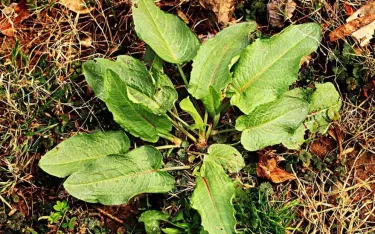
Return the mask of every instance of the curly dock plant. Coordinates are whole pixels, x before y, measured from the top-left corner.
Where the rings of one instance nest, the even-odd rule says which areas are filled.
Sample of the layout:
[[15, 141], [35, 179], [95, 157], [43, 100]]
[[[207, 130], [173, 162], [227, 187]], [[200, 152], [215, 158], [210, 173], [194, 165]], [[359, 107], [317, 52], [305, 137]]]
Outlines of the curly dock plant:
[[[123, 131], [97, 132], [90, 134], [79, 134], [62, 142], [42, 158], [39, 165], [45, 172], [58, 177], [65, 178], [64, 187], [73, 196], [87, 202], [115, 205], [127, 203], [132, 197], [142, 193], [167, 193], [175, 187], [175, 181], [168, 171], [188, 169], [192, 166], [165, 167], [160, 150], [180, 146], [184, 140], [196, 145], [197, 154], [204, 155], [195, 172], [196, 186], [190, 200], [193, 208], [200, 213], [204, 230], [212, 234], [236, 232], [236, 222], [232, 202], [235, 192], [230, 174], [237, 173], [245, 166], [244, 159], [238, 150], [227, 144], [209, 144], [211, 136], [227, 132], [218, 130], [218, 123], [230, 105], [237, 107], [244, 114], [237, 118], [234, 131], [241, 133], [241, 143], [247, 151], [256, 151], [268, 146], [282, 144], [289, 149], [298, 149], [304, 142], [305, 131], [325, 133], [330, 122], [336, 118], [341, 107], [340, 97], [332, 83], [316, 84], [314, 88], [288, 90], [297, 79], [301, 59], [318, 49], [321, 36], [319, 24], [311, 23], [291, 26], [268, 39], [258, 39], [250, 44], [249, 35], [257, 29], [255, 21], [233, 24], [201, 44], [197, 37], [182, 20], [159, 9], [152, 0], [136, 0], [132, 6], [134, 23], [137, 34], [147, 45], [146, 63], [127, 55], [118, 56], [115, 61], [99, 58], [85, 63], [83, 67], [86, 80], [98, 98], [105, 102], [115, 121], [129, 134], [144, 141], [146, 145], [132, 149], [130, 140]], [[163, 62], [175, 64], [190, 96], [180, 100], [173, 84], [163, 70]], [[182, 66], [192, 60], [192, 69], [189, 80], [182, 71]], [[195, 124], [189, 126], [180, 115], [183, 111], [189, 114]], [[161, 138], [171, 141], [172, 145], [161, 146]], [[177, 111], [176, 102], [182, 111]]]

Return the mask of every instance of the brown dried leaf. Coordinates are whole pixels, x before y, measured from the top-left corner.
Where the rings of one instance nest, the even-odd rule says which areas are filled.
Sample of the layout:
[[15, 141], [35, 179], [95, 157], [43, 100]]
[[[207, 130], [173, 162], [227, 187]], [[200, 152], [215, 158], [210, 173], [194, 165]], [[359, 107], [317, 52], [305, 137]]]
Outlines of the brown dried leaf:
[[273, 157], [266, 155], [260, 155], [256, 170], [259, 177], [272, 181], [274, 183], [281, 183], [286, 181], [295, 179], [295, 176], [277, 167], [277, 162], [281, 159], [277, 159]]
[[354, 10], [352, 6], [347, 2], [344, 2], [345, 12], [346, 10], [347, 15], [351, 16], [352, 15], [353, 15], [355, 11]]
[[317, 139], [312, 142], [309, 149], [311, 153], [312, 153], [321, 159], [323, 159], [331, 152], [336, 148], [337, 144], [335, 140], [329, 137], [324, 137], [324, 136]]
[[86, 2], [83, 0], [60, 0], [59, 4], [63, 5], [64, 6], [70, 10], [78, 14], [87, 14], [91, 12], [94, 8], [92, 7], [87, 6]]
[[177, 14], [187, 25], [189, 23], [189, 19], [187, 17], [181, 10], [177, 10]]
[[356, 11], [351, 16], [347, 18], [347, 24], [341, 26], [333, 31], [329, 34], [330, 38], [330, 41], [335, 41], [343, 38], [347, 36], [351, 35], [359, 41], [361, 46], [367, 45], [373, 37], [375, 29], [375, 1], [371, 1]]
[[268, 17], [270, 25], [274, 27], [282, 27], [284, 26], [284, 22], [291, 18], [292, 17], [297, 5], [293, 0], [273, 0], [273, 1], [267, 4]]
[[370, 1], [370, 2], [363, 6], [358, 9], [358, 10], [353, 13], [352, 13], [350, 17], [348, 17], [346, 21], [348, 22], [352, 21], [356, 19], [364, 16], [375, 15], [375, 1]]
[[231, 21], [232, 15], [235, 9], [234, 6], [236, 2], [236, 0], [200, 0], [201, 5], [205, 8], [211, 10], [216, 14], [218, 22], [221, 23], [226, 24]]
[[6, 36], [10, 37], [14, 37], [15, 29], [22, 21], [28, 18], [29, 18], [30, 14], [27, 7], [26, 0], [22, 0], [18, 3], [13, 3], [11, 4], [7, 7], [2, 10], [2, 14], [0, 18], [0, 32]]
[[89, 37], [86, 37], [81, 40], [80, 41], [80, 45], [86, 48], [91, 47], [93, 42], [92, 43], [92, 38], [88, 36]]
[[367, 15], [369, 16], [364, 16], [353, 20], [346, 24], [341, 26], [333, 31], [329, 34], [330, 38], [330, 41], [335, 41], [344, 37], [350, 35], [354, 32], [365, 26], [371, 24], [374, 20], [375, 22], [375, 15]]

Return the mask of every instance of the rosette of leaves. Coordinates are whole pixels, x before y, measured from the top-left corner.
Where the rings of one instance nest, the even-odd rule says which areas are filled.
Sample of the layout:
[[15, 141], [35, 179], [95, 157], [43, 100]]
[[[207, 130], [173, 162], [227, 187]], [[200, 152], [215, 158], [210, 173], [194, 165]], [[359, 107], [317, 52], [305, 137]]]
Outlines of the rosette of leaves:
[[[159, 147], [148, 145], [134, 148], [126, 134], [122, 131], [76, 135], [64, 141], [42, 157], [39, 166], [49, 174], [66, 179], [63, 185], [71, 195], [84, 201], [109, 205], [123, 204], [136, 195], [143, 193], [166, 193], [174, 188], [175, 182], [169, 171], [189, 168], [193, 165], [183, 165], [171, 168], [163, 166], [162, 149], [182, 147], [180, 142], [187, 141], [196, 145], [200, 155], [205, 155], [195, 171], [196, 185], [191, 198], [192, 207], [200, 213], [203, 229], [210, 233], [234, 233], [236, 224], [232, 202], [234, 195], [234, 184], [231, 175], [239, 172], [244, 166], [244, 159], [236, 149], [227, 144], [213, 144], [205, 148], [214, 132], [219, 132], [217, 125], [229, 102], [244, 114], [237, 118], [235, 127], [241, 134], [241, 143], [246, 150], [255, 151], [264, 147], [282, 143], [285, 147], [296, 149], [304, 142], [305, 133], [324, 133], [331, 121], [337, 118], [341, 105], [340, 96], [332, 83], [316, 84], [314, 88], [288, 90], [297, 79], [300, 59], [318, 49], [320, 38], [320, 27], [313, 23], [292, 26], [268, 39], [258, 39], [250, 45], [249, 36], [257, 27], [255, 22], [238, 23], [227, 27], [201, 45], [197, 37], [181, 19], [158, 8], [152, 0], [135, 0], [132, 6], [135, 29], [138, 35], [148, 46], [144, 62], [127, 55], [122, 55], [113, 60], [99, 58], [83, 64], [84, 74], [87, 82], [98, 98], [105, 102], [114, 119], [129, 135]], [[163, 70], [163, 62], [176, 64], [190, 96], [180, 101], [174, 85]], [[141, 221], [151, 225], [145, 230], [158, 230], [159, 219], [150, 219], [145, 216]], [[191, 61], [193, 65], [189, 80], [184, 75], [181, 66]], [[188, 113], [195, 124], [189, 124], [180, 117]], [[175, 145], [162, 145], [160, 138], [170, 141]], [[182, 111], [178, 114], [176, 102]]]

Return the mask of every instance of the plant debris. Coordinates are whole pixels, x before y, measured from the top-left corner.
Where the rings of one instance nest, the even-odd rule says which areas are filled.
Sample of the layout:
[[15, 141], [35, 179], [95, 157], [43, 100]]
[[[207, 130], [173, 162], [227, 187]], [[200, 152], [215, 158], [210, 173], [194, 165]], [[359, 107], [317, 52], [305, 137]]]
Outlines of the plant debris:
[[296, 9], [297, 4], [292, 0], [272, 0], [271, 2], [267, 4], [267, 9], [269, 22], [271, 26], [276, 27], [280, 27], [280, 28], [284, 26], [284, 22], [292, 18], [293, 14]]
[[21, 22], [26, 19], [30, 17], [30, 13], [28, 9], [26, 0], [22, 0], [18, 3], [13, 3], [11, 4], [7, 7], [2, 10], [2, 14], [0, 18], [0, 32], [5, 35], [9, 37], [14, 37], [15, 32], [17, 27], [19, 27]]
[[333, 31], [329, 34], [330, 38], [330, 41], [335, 41], [339, 39], [342, 39], [347, 36], [352, 36], [357, 39], [361, 46], [363, 47], [367, 45], [373, 37], [375, 30], [375, 1], [372, 1], [367, 4], [363, 6], [355, 12], [346, 20], [347, 22], [346, 24], [341, 26]]
[[205, 8], [208, 9], [212, 10], [216, 15], [219, 23], [223, 23], [224, 25], [231, 21], [232, 17], [232, 15], [235, 9], [234, 6], [236, 2], [236, 0], [200, 0], [201, 5]]
[[273, 157], [266, 154], [262, 154], [259, 156], [259, 160], [258, 162], [256, 171], [258, 176], [265, 179], [272, 181], [274, 183], [281, 183], [289, 180], [293, 180], [297, 178], [294, 175], [289, 173], [282, 169], [277, 166], [278, 162], [284, 160], [282, 157]]
[[58, 3], [64, 6], [70, 10], [78, 14], [87, 14], [91, 12], [94, 8], [90, 6], [88, 6], [86, 2], [83, 0], [60, 0]]

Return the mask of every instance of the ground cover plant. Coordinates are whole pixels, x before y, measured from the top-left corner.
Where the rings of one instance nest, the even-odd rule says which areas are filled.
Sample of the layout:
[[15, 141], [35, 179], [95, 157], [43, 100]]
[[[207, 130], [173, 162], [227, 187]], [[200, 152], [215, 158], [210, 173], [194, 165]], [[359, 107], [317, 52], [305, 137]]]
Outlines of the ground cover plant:
[[258, 0], [254, 1], [170, 0], [98, 1], [66, 0], [58, 1], [21, 0], [16, 3], [2, 2], [0, 23], [0, 232], [9, 233], [302, 233], [371, 233], [375, 219], [373, 167], [374, 137], [374, 60], [372, 35], [375, 3], [361, 0], [337, 1]]
[[[229, 175], [237, 173], [245, 166], [243, 157], [237, 149], [229, 144], [211, 144], [210, 137], [229, 131], [241, 131], [241, 144], [245, 150], [254, 151], [280, 143], [291, 149], [297, 149], [304, 143], [306, 130], [313, 134], [317, 132], [325, 133], [330, 121], [335, 120], [341, 107], [340, 97], [332, 83], [316, 84], [314, 88], [289, 88], [297, 79], [301, 59], [317, 49], [321, 36], [319, 25], [312, 23], [290, 26], [278, 34], [266, 39], [257, 39], [250, 44], [249, 37], [256, 29], [256, 22], [248, 22], [231, 25], [201, 45], [197, 37], [181, 19], [160, 10], [152, 0], [133, 1], [132, 9], [135, 28], [138, 36], [149, 45], [147, 51], [148, 65], [129, 55], [119, 55], [116, 60], [96, 59], [83, 64], [85, 79], [98, 97], [105, 102], [115, 121], [129, 134], [144, 141], [144, 145], [130, 150], [131, 141], [124, 132], [120, 131], [76, 135], [58, 145], [41, 158], [39, 165], [47, 173], [61, 178], [68, 177], [64, 183], [65, 189], [73, 196], [84, 201], [109, 205], [125, 204], [133, 197], [142, 193], [166, 193], [174, 188], [175, 182], [169, 171], [189, 169], [193, 166], [196, 186], [190, 199], [192, 208], [198, 211], [201, 217], [203, 229], [209, 233], [234, 233], [236, 228], [235, 211], [232, 202], [235, 192], [235, 184]], [[158, 151], [179, 148], [186, 141], [194, 147], [196, 154], [201, 156], [196, 164], [171, 167], [163, 166], [163, 155]], [[176, 64], [189, 95], [180, 101], [173, 84], [163, 71], [163, 62]], [[222, 113], [231, 106], [236, 106], [243, 114], [236, 119], [235, 130], [224, 126], [218, 127]], [[162, 213], [149, 213], [140, 217], [145, 223], [164, 218], [154, 218]], [[193, 65], [189, 81], [181, 67], [192, 59]], [[185, 111], [194, 120], [194, 124], [188, 124], [178, 115]], [[183, 137], [176, 137], [172, 128], [183, 133]], [[172, 145], [162, 145], [160, 138], [170, 141]], [[181, 110], [176, 109], [177, 101]]]

